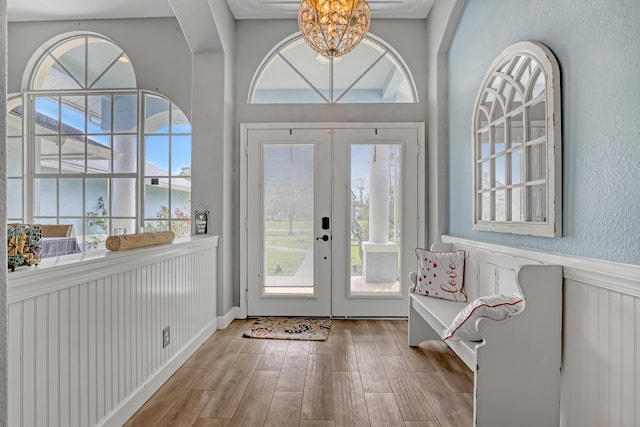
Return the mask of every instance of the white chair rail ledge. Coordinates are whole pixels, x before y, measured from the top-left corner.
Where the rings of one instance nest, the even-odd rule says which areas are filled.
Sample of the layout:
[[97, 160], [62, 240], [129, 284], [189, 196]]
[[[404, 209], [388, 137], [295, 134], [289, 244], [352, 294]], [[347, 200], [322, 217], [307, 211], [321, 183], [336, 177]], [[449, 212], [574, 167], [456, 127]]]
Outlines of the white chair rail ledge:
[[[474, 373], [474, 425], [481, 427], [547, 427], [558, 426], [560, 422], [560, 393], [561, 371], [563, 280], [562, 266], [544, 264], [529, 259], [455, 243], [437, 243], [432, 246], [432, 251], [445, 251], [466, 250], [464, 281], [469, 303], [482, 295], [522, 293], [526, 302], [525, 310], [502, 321], [480, 318], [475, 325], [483, 341], [477, 342], [446, 340], [447, 344]], [[457, 313], [468, 304], [414, 294], [410, 296], [408, 341], [410, 346], [417, 346], [425, 340], [441, 340], [441, 333], [450, 326]]]

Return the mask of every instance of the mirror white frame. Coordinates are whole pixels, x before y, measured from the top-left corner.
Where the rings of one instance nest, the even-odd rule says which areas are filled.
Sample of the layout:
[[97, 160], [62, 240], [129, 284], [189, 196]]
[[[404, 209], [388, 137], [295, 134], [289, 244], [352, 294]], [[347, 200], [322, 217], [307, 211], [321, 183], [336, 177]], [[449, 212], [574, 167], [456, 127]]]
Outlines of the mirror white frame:
[[494, 60], [484, 78], [476, 99], [472, 122], [473, 158], [473, 230], [480, 230], [549, 237], [560, 237], [562, 233], [561, 95], [559, 66], [552, 52], [545, 46], [537, 42], [525, 41], [509, 46]]

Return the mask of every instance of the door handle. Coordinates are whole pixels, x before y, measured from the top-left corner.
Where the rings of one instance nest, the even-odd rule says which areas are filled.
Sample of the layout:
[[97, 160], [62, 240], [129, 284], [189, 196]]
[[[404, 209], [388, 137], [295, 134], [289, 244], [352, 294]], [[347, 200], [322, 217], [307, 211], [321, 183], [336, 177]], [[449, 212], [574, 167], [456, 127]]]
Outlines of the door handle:
[[316, 240], [321, 240], [325, 241], [325, 242], [329, 240], [329, 236], [325, 234], [326, 235], [320, 236], [322, 237], [317, 237]]

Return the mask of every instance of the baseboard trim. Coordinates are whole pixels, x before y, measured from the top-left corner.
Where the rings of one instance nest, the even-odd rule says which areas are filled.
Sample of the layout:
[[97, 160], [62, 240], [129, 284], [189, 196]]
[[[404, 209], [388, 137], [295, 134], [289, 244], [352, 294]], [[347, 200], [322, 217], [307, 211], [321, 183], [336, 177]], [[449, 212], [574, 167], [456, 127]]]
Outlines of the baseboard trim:
[[230, 325], [233, 320], [241, 318], [240, 307], [232, 307], [226, 314], [222, 316], [218, 316], [217, 325], [217, 329], [226, 329]]
[[218, 320], [214, 319], [206, 326], [188, 343], [172, 357], [159, 369], [154, 373], [139, 387], [126, 398], [113, 410], [99, 421], [95, 426], [106, 427], [118, 427], [124, 425], [144, 404], [187, 360], [216, 330]]

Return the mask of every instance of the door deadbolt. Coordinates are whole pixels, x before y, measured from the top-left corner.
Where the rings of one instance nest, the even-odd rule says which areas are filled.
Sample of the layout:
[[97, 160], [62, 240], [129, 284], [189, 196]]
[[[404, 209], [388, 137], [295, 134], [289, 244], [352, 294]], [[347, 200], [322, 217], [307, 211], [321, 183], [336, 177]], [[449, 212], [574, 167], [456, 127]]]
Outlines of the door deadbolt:
[[321, 222], [322, 222], [321, 228], [323, 229], [321, 230], [328, 230], [330, 227], [330, 221], [329, 217], [323, 217]]

